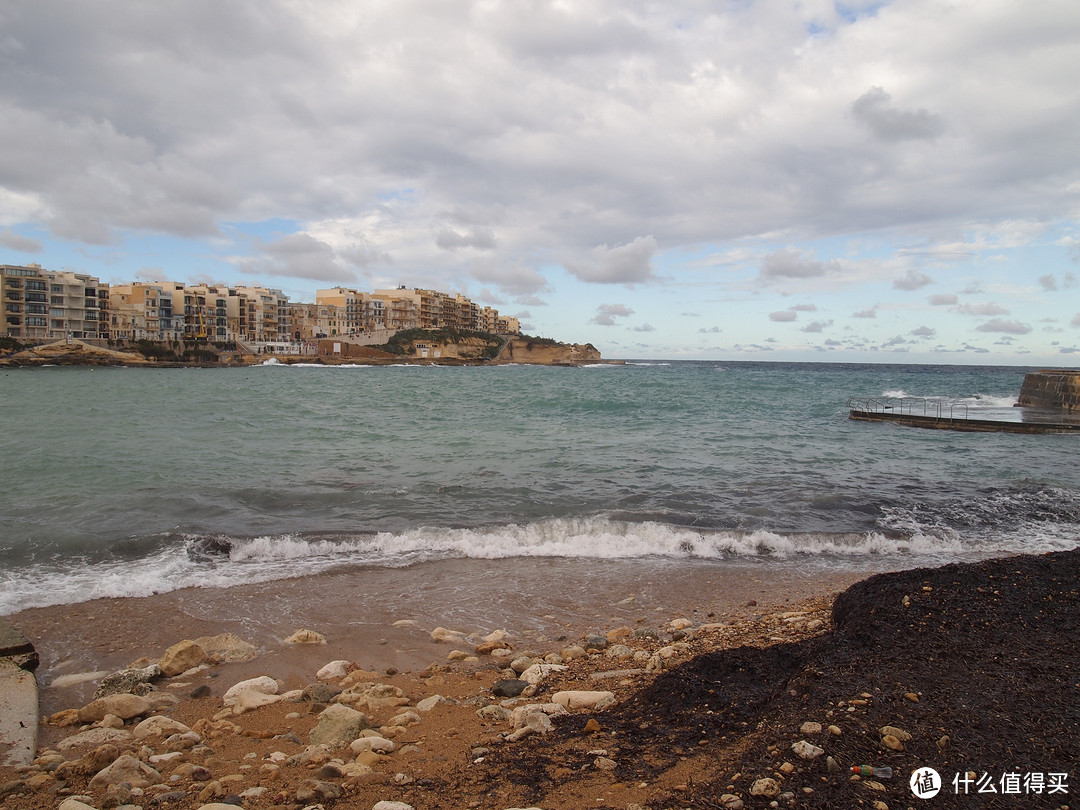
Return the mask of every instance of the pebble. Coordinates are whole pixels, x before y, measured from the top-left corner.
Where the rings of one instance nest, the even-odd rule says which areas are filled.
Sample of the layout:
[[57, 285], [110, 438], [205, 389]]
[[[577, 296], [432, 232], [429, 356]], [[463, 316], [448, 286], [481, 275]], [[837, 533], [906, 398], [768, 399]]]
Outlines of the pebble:
[[296, 800], [301, 803], [309, 803], [336, 800], [344, 796], [344, 789], [337, 784], [315, 779], [308, 779], [301, 783], [296, 792]]
[[805, 721], [800, 728], [800, 733], [806, 735], [820, 734], [822, 730], [821, 723], [810, 721]]
[[778, 796], [780, 792], [780, 787], [776, 780], [772, 778], [763, 778], [755, 781], [751, 787], [750, 793], [754, 796], [764, 796], [770, 798]]
[[907, 732], [895, 726], [888, 725], [880, 728], [879, 732], [883, 737], [887, 736], [891, 736], [902, 742], [907, 742], [911, 740], [911, 735]]
[[904, 745], [898, 738], [890, 734], [887, 734], [882, 739], [882, 744], [891, 750], [896, 751], [904, 751]]
[[791, 745], [791, 749], [801, 758], [807, 760], [813, 760], [825, 753], [823, 749], [804, 740], [801, 740]]

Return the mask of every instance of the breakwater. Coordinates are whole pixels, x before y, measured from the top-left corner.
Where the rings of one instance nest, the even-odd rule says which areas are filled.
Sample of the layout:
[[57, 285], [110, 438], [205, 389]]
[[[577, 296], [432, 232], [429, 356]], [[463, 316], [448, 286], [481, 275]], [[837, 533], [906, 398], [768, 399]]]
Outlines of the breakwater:
[[1075, 412], [1080, 411], [1080, 370], [1041, 370], [1026, 374], [1021, 389], [1018, 401], [1019, 406]]

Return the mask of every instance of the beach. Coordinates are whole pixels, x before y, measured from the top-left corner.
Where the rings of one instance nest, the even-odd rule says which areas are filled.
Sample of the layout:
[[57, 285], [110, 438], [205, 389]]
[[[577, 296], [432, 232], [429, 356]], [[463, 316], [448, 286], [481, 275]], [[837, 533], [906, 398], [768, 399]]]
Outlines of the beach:
[[[332, 593], [350, 573], [292, 583], [294, 594], [279, 581], [279, 616], [257, 625], [241, 614], [245, 606], [268, 605], [266, 593], [246, 586], [221, 593], [218, 607], [241, 611], [233, 621], [183, 611], [193, 593], [30, 610], [11, 618], [39, 644], [44, 715], [37, 765], [0, 775], [7, 806], [55, 809], [66, 795], [100, 810], [125, 797], [132, 805], [195, 808], [226, 799], [247, 807], [375, 807], [380, 800], [421, 808], [606, 808], [765, 807], [909, 806], [908, 775], [921, 766], [936, 766], [948, 783], [955, 773], [993, 774], [998, 786], [1005, 773], [1041, 773], [1067, 792], [956, 795], [947, 783], [934, 807], [1068, 807], [1080, 749], [1080, 689], [1074, 640], [1080, 625], [1076, 551], [881, 574], [865, 579], [756, 581], [739, 571], [728, 579], [687, 577], [655, 600], [645, 588], [602, 591], [596, 575], [577, 574], [604, 597], [561, 614], [543, 614], [530, 627], [451, 624], [435, 628], [408, 617], [375, 627], [283, 608], [301, 590]], [[70, 721], [70, 710], [91, 706], [95, 684], [49, 685], [85, 666], [145, 665], [183, 638], [247, 630], [258, 650], [249, 661], [208, 666], [156, 682], [165, 704], [125, 720]], [[361, 711], [384, 752], [341, 739], [327, 747], [311, 746], [328, 705]], [[125, 750], [160, 776], [131, 795], [89, 779]], [[232, 685], [261, 676], [273, 678], [283, 699], [239, 713], [221, 702]], [[492, 688], [543, 661], [562, 661], [537, 681], [526, 697], [502, 698]], [[166, 716], [199, 737], [194, 745], [166, 735], [131, 737], [147, 715]], [[611, 692], [609, 705], [558, 711], [567, 694]], [[325, 634], [327, 643], [284, 643], [283, 628]], [[894, 778], [851, 777], [851, 765], [892, 766]], [[516, 722], [511, 712], [536, 703], [551, 719]], [[97, 728], [114, 737], [93, 736], [84, 747], [63, 742], [75, 733]], [[319, 681], [316, 673], [333, 660], [340, 669]], [[527, 615], [518, 607], [501, 618]], [[363, 626], [345, 638], [341, 629]]]

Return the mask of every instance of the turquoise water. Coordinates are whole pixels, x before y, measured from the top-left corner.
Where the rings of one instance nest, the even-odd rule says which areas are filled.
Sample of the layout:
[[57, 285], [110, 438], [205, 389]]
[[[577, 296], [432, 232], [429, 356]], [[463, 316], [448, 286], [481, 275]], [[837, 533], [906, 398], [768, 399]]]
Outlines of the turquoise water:
[[227, 586], [351, 566], [396, 566], [445, 557], [499, 558], [529, 556], [696, 560], [754, 559], [779, 565], [908, 565], [1077, 546], [1080, 523], [1079, 437], [953, 433], [850, 422], [847, 397], [906, 394], [980, 407], [1003, 407], [1016, 400], [1025, 368], [672, 362], [586, 367], [258, 367], [242, 369], [47, 368], [0, 371], [2, 489], [0, 496], [0, 613], [103, 596], [143, 595], [193, 585]]

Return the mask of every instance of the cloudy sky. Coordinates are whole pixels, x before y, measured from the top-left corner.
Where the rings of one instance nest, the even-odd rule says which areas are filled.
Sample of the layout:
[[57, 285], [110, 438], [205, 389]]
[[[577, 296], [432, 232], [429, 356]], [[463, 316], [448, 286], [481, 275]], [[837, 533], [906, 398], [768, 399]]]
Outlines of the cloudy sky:
[[110, 282], [164, 279], [269, 285], [308, 302], [318, 289], [342, 284], [361, 290], [403, 285], [459, 292], [520, 318], [527, 332], [569, 341], [591, 341], [608, 357], [1077, 365], [1080, 337], [1080, 8], [1076, 0], [712, 0], [627, 3], [616, 0], [187, 0], [178, 3], [138, 0], [0, 0], [0, 262], [88, 272]]

